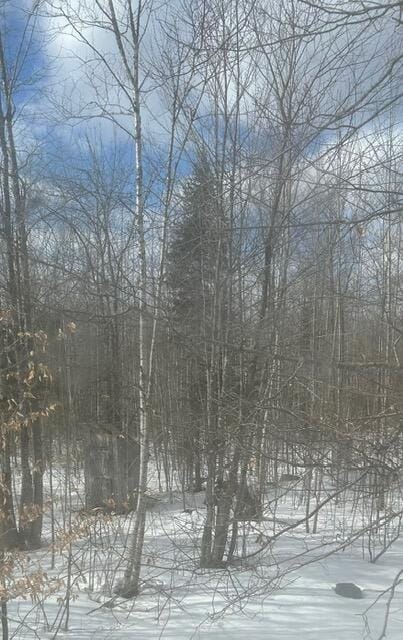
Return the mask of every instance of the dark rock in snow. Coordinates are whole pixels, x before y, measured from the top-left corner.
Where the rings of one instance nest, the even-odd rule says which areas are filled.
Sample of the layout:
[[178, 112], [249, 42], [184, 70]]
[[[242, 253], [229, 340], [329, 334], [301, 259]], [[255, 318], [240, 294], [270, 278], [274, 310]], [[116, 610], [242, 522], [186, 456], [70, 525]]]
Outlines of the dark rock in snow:
[[337, 583], [335, 587], [335, 591], [339, 596], [355, 599], [359, 599], [363, 598], [363, 593], [362, 589], [353, 583]]

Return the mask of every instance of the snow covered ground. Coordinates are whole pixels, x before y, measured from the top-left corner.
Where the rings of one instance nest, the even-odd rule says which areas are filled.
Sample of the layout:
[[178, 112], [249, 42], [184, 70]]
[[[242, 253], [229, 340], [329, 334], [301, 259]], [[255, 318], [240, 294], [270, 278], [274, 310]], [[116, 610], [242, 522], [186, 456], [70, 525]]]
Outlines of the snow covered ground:
[[[198, 541], [204, 516], [203, 494], [187, 496], [188, 506], [195, 509], [190, 513], [184, 513], [180, 495], [163, 496], [150, 511], [144, 552], [143, 591], [135, 601], [111, 600], [107, 594], [109, 584], [123, 568], [123, 554], [130, 518], [116, 516], [91, 523], [86, 535], [77, 536], [72, 545], [72, 595], [69, 605], [68, 631], [64, 630], [65, 620], [66, 588], [61, 586], [56, 593], [35, 603], [21, 598], [9, 602], [10, 638], [88, 640], [196, 639], [305, 640], [378, 640], [381, 636], [394, 577], [403, 566], [403, 538], [398, 539], [375, 564], [369, 563], [365, 549], [368, 537], [361, 538], [344, 550], [333, 553], [345, 538], [343, 518], [348, 522], [351, 515], [335, 505], [326, 507], [320, 515], [317, 535], [307, 534], [302, 524], [278, 538], [275, 543], [238, 566], [219, 570], [201, 570], [197, 568]], [[403, 636], [403, 588], [399, 585], [390, 604], [386, 639], [401, 640]], [[50, 555], [46, 547], [31, 555], [32, 569], [40, 563], [49, 576], [62, 578], [66, 584], [68, 547], [56, 555], [56, 568], [50, 569]], [[278, 502], [276, 530], [299, 519], [305, 510], [290, 492]], [[272, 512], [268, 511], [265, 523], [244, 524], [248, 552], [258, 550], [265, 540], [258, 532], [269, 536], [273, 531]], [[336, 582], [354, 582], [364, 589], [364, 599], [352, 600], [338, 596], [333, 589]], [[340, 533], [335, 537], [335, 522]]]

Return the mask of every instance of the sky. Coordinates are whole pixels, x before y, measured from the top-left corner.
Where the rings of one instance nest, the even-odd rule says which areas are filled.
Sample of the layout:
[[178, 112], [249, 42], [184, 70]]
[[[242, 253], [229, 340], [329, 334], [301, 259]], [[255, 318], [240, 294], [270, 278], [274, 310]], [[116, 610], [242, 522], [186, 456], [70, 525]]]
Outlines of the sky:
[[[83, 158], [88, 148], [88, 137], [94, 142], [102, 140], [103, 149], [119, 146], [131, 161], [133, 143], [130, 135], [133, 129], [133, 121], [127, 99], [93, 52], [99, 51], [121, 78], [122, 72], [113, 35], [104, 29], [87, 26], [102, 17], [95, 9], [95, 0], [68, 0], [74, 18], [72, 27], [62, 14], [68, 9], [66, 0], [55, 0], [51, 11], [46, 3], [41, 4], [38, 18], [30, 20], [26, 29], [31, 0], [3, 0], [0, 5], [3, 25], [2, 31], [9, 59], [15, 59], [21, 43], [23, 55], [19, 57], [19, 70], [15, 98], [17, 110], [17, 135], [22, 147], [50, 157], [52, 170], [59, 167], [66, 171], [68, 164]], [[368, 36], [354, 48], [345, 69], [335, 74], [329, 85], [323, 77], [323, 106], [310, 124], [314, 128], [327, 118], [326, 103], [331, 96], [342, 104], [356, 100], [377, 77], [385, 55], [394, 56], [403, 52], [395, 47], [400, 35], [396, 30], [396, 24], [392, 21], [385, 25], [366, 27]], [[152, 160], [164, 155], [168, 141], [166, 107], [159, 91], [150, 91], [145, 95], [142, 115], [144, 132], [152, 143], [147, 146]], [[318, 57], [325, 55], [329, 61], [329, 74], [334, 74], [330, 62], [335, 54], [355, 38], [355, 28], [341, 31], [326, 53], [327, 37], [322, 40], [319, 49], [308, 45], [303, 53], [310, 65]], [[149, 25], [146, 39], [142, 43], [145, 59], [156, 52], [156, 23]], [[335, 130], [331, 127], [317, 134], [317, 145], [327, 145], [336, 139]], [[399, 91], [399, 82], [392, 86], [384, 85], [381, 96]], [[113, 113], [113, 118], [98, 117], [102, 110]], [[396, 118], [396, 126], [401, 127], [399, 112]], [[364, 133], [376, 126], [371, 121]], [[260, 82], [264, 91], [264, 74]], [[82, 32], [87, 43], [77, 34]], [[371, 96], [379, 100], [375, 90]], [[74, 13], [80, 7], [80, 17]], [[208, 109], [208, 104], [204, 103], [201, 108]], [[317, 147], [311, 152], [318, 153]], [[304, 80], [309, 81], [308, 73]]]

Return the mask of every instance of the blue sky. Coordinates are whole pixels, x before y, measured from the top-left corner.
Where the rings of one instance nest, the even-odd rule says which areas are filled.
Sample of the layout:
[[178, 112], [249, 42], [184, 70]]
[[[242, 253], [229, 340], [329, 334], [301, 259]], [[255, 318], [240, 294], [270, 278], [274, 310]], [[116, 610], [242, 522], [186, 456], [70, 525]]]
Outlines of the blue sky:
[[[85, 159], [88, 136], [95, 142], [101, 138], [104, 152], [118, 145], [130, 164], [133, 157], [133, 144], [129, 135], [110, 120], [93, 116], [100, 113], [99, 105], [105, 98], [105, 81], [108, 87], [108, 97], [102, 105], [114, 112], [116, 121], [131, 130], [133, 124], [131, 115], [121, 115], [118, 111], [127, 109], [127, 100], [104, 72], [102, 64], [91, 59], [93, 55], [88, 46], [79, 39], [63, 18], [50, 19], [43, 16], [30, 23], [32, 28], [24, 32], [30, 5], [29, 0], [9, 0], [2, 4], [4, 38], [9, 58], [14, 59], [22, 40], [24, 44], [23, 53], [29, 47], [28, 55], [20, 57], [19, 82], [15, 96], [17, 111], [17, 132], [21, 148], [37, 149], [37, 153], [47, 157], [46, 163], [49, 171], [66, 173], [73, 164], [81, 166]], [[166, 112], [160, 96], [154, 91], [147, 98], [147, 108], [143, 109], [143, 124], [146, 135], [151, 141], [147, 148], [151, 165], [161, 158], [163, 165], [167, 142], [167, 135], [162, 125], [166, 122]], [[367, 63], [355, 69], [358, 74], [375, 70], [379, 58], [396, 39], [395, 26], [391, 25], [390, 30], [384, 33], [380, 31], [368, 42]], [[104, 30], [87, 27], [84, 31], [87, 38], [95, 47], [105, 54], [118, 71], [120, 66], [115, 60], [116, 47], [112, 35]], [[352, 81], [351, 69], [346, 69], [329, 91], [342, 96]], [[318, 144], [331, 143], [334, 132], [321, 131], [314, 142], [316, 154]], [[270, 146], [269, 132], [262, 150]], [[189, 166], [184, 163], [182, 169], [187, 170]]]

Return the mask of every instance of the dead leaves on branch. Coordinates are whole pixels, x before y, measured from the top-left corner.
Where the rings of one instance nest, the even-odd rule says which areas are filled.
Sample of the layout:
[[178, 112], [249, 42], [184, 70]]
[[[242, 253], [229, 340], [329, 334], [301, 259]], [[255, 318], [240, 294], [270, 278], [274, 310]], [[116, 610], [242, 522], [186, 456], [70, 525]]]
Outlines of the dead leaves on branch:
[[58, 336], [58, 340], [62, 340], [68, 337], [69, 336], [74, 335], [77, 331], [77, 325], [75, 322], [71, 321], [63, 325], [63, 329], [59, 328]]
[[51, 384], [53, 380], [52, 375], [47, 365], [41, 362], [37, 363], [33, 361], [28, 361], [28, 370], [25, 372], [24, 383], [28, 385], [33, 385], [34, 383], [45, 384]]
[[59, 578], [50, 578], [42, 568], [38, 568], [34, 571], [28, 572], [30, 558], [23, 554], [17, 554], [6, 554], [1, 564], [0, 570], [2, 579], [0, 586], [0, 600], [7, 601], [16, 598], [21, 598], [25, 600], [29, 598], [34, 602], [38, 601], [58, 592], [64, 585], [64, 581]]
[[13, 414], [0, 422], [0, 432], [4, 433], [9, 432], [17, 432], [24, 428], [32, 427], [40, 418], [47, 418], [54, 412], [55, 412], [60, 405], [57, 402], [35, 411], [30, 411], [24, 414], [14, 408], [13, 400], [8, 400], [10, 413], [13, 410]]

